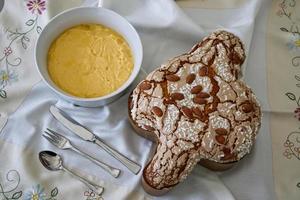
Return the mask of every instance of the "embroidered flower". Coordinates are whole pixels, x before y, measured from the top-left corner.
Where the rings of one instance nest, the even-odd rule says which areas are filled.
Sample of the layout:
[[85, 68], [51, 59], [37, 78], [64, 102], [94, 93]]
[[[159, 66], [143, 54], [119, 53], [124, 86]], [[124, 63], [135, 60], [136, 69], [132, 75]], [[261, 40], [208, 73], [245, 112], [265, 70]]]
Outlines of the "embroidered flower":
[[29, 191], [24, 195], [24, 199], [27, 200], [45, 200], [46, 194], [45, 196], [44, 190], [43, 186], [42, 188], [40, 184], [39, 184], [37, 185], [34, 187], [33, 187], [31, 191]]
[[3, 52], [3, 53], [5, 56], [9, 56], [12, 52], [12, 51], [11, 47], [6, 47]]
[[292, 154], [289, 149], [286, 149], [283, 154], [287, 159], [291, 159], [292, 158]]
[[300, 152], [300, 147], [294, 147], [294, 150], [299, 156]]
[[295, 116], [295, 118], [297, 118], [300, 122], [300, 107], [296, 108], [294, 112]]
[[289, 147], [289, 148], [294, 146], [294, 143], [289, 140], [286, 140], [285, 144], [284, 142], [284, 147]]
[[28, 10], [32, 12], [34, 15], [35, 13], [41, 15], [44, 10], [46, 9], [45, 5], [45, 1], [43, 0], [29, 0], [27, 4]]
[[3, 86], [1, 87], [8, 85], [6, 84], [10, 83], [14, 82], [18, 80], [18, 75], [13, 71], [7, 71], [1, 70], [0, 73], [0, 86]]
[[84, 196], [86, 197], [86, 200], [103, 200], [103, 198], [101, 196], [97, 195], [91, 190], [88, 190], [84, 192]]
[[290, 38], [288, 43], [287, 44], [287, 45], [290, 51], [291, 50], [300, 50], [300, 35], [296, 34], [292, 34]]

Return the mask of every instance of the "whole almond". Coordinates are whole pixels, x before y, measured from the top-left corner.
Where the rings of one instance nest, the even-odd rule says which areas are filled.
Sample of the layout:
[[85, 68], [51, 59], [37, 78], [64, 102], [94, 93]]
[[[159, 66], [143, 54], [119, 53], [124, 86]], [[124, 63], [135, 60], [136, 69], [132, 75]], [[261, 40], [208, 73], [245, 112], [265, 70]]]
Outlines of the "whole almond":
[[197, 94], [197, 97], [202, 98], [208, 98], [211, 96], [207, 93], [205, 92], [201, 92]]
[[235, 154], [231, 153], [227, 153], [229, 154], [224, 153], [224, 157], [220, 158], [223, 160], [230, 160], [234, 159], [235, 161], [236, 157]]
[[199, 74], [201, 76], [207, 76], [208, 74], [208, 67], [202, 67], [201, 69], [200, 67]]
[[169, 74], [171, 75], [166, 75], [166, 79], [171, 82], [176, 82], [180, 80], [180, 77], [174, 74]]
[[248, 113], [252, 111], [253, 111], [253, 105], [249, 103], [245, 103], [247, 104], [243, 104], [242, 107], [242, 111], [246, 113]]
[[151, 89], [152, 85], [150, 84], [152, 83], [146, 82], [145, 81], [141, 83], [139, 87], [142, 91]]
[[225, 137], [221, 135], [216, 135], [215, 137], [216, 141], [220, 144], [225, 144]]
[[227, 135], [228, 133], [226, 129], [222, 128], [219, 128], [215, 129], [215, 132], [219, 135]]
[[196, 74], [192, 73], [190, 74], [186, 77], [186, 83], [190, 84], [195, 80], [196, 76]]
[[202, 112], [201, 112], [200, 108], [196, 107], [192, 109], [194, 114], [200, 117], [202, 116]]
[[185, 106], [183, 106], [181, 110], [182, 110], [183, 114], [188, 118], [192, 119], [193, 117], [193, 113], [191, 109]]
[[152, 108], [152, 112], [159, 117], [161, 117], [163, 114], [163, 112], [159, 107], [155, 106]]
[[197, 94], [202, 91], [203, 87], [202, 89], [202, 86], [198, 85], [196, 86], [194, 86], [191, 90], [192, 95], [193, 94]]
[[232, 153], [231, 152], [230, 148], [224, 147], [222, 150], [225, 155], [228, 154]]
[[164, 99], [164, 104], [175, 104], [176, 103], [175, 100], [171, 99]]
[[173, 93], [169, 96], [174, 100], [183, 100], [184, 99], [184, 95], [181, 93]]
[[197, 97], [194, 97], [193, 100], [194, 103], [202, 105], [202, 104], [206, 104], [207, 102], [205, 99]]
[[149, 131], [154, 131], [155, 129], [153, 127], [146, 125], [144, 125], [144, 128]]

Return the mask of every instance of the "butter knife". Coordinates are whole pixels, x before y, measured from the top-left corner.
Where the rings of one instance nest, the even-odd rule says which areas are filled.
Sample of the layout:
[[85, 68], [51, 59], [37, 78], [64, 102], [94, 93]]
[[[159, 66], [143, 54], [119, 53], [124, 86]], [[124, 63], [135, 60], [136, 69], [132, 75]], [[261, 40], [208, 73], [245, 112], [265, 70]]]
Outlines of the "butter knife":
[[78, 136], [82, 138], [84, 140], [95, 143], [120, 162], [124, 165], [132, 172], [137, 175], [141, 168], [141, 166], [137, 164], [120, 153], [106, 144], [98, 137], [82, 125], [80, 124], [65, 113], [61, 110], [56, 107], [56, 106], [52, 105], [50, 108], [50, 112], [54, 117], [56, 119], [60, 122], [66, 127]]

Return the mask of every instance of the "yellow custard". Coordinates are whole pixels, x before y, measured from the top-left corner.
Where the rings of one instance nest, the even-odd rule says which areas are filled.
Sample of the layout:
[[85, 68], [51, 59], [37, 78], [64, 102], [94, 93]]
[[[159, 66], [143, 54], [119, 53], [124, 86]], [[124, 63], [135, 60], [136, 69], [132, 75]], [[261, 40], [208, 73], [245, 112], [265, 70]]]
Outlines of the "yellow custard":
[[129, 77], [133, 69], [133, 57], [129, 46], [124, 38], [119, 34], [110, 28], [97, 24], [81, 24], [68, 29], [61, 34], [51, 45], [48, 54], [48, 71], [53, 82], [64, 91], [77, 97], [90, 98], [103, 96], [113, 92], [123, 85]]

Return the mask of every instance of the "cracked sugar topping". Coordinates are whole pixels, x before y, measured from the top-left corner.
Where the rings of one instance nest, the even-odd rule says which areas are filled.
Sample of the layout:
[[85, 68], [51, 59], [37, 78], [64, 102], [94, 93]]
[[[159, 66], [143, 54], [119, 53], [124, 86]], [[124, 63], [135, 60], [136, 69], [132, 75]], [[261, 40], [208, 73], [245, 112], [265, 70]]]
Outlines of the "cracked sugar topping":
[[173, 59], [148, 75], [146, 79], [139, 84], [131, 95], [130, 114], [132, 119], [138, 127], [150, 131], [156, 136], [158, 143], [156, 153], [144, 171], [144, 177], [148, 184], [155, 188], [160, 189], [173, 186], [185, 178], [200, 159], [206, 159], [222, 163], [237, 161], [247, 154], [251, 149], [260, 126], [261, 116], [260, 107], [253, 92], [238, 78], [240, 67], [245, 58], [243, 46], [240, 40], [233, 34], [223, 31], [213, 33], [198, 44], [188, 53]]

